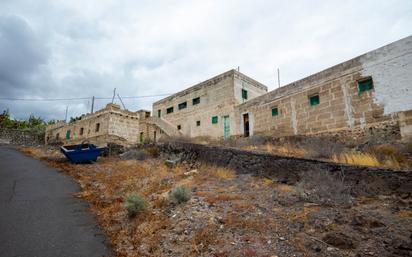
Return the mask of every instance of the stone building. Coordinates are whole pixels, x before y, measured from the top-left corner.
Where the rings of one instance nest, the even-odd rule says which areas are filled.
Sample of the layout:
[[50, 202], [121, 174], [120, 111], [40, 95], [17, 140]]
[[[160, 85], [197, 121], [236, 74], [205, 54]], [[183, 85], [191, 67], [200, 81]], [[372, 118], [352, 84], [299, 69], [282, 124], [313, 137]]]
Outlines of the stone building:
[[153, 104], [153, 114], [159, 118], [170, 123], [185, 136], [190, 137], [208, 136], [211, 137], [223, 137], [227, 138], [231, 136], [233, 132], [232, 128], [237, 126], [234, 116], [235, 106], [261, 95], [267, 93], [267, 87], [260, 83], [235, 70], [231, 70], [158, 101]]
[[60, 121], [55, 124], [47, 126], [45, 136], [46, 144], [55, 142], [72, 143], [80, 143], [85, 140], [88, 140], [99, 145], [104, 145], [108, 142], [117, 143], [123, 145], [129, 145], [138, 143], [141, 139], [139, 127], [140, 121], [145, 119], [150, 116], [150, 111], [140, 110], [136, 112], [121, 109], [119, 105], [109, 103], [106, 107], [93, 113], [84, 115], [78, 120], [68, 123]]
[[356, 134], [368, 131], [383, 130], [397, 133], [405, 139], [412, 138], [412, 36], [410, 36], [282, 87], [267, 93], [266, 86], [235, 70], [231, 70], [153, 103], [153, 114], [143, 110], [135, 112], [121, 110], [119, 106], [111, 104], [96, 113], [84, 115], [80, 120], [70, 123], [59, 123], [49, 126], [46, 131], [46, 141], [61, 140], [65, 142], [79, 142], [87, 138], [101, 143], [112, 142], [128, 145], [149, 140], [156, 141], [163, 137], [198, 137], [227, 138], [231, 136], [250, 136], [256, 134], [265, 134], [277, 137], [295, 135], [306, 135], [335, 133]]
[[268, 134], [277, 136], [300, 135], [327, 133], [339, 131], [361, 131], [378, 129], [390, 126], [392, 130], [399, 131], [403, 138], [411, 137], [412, 133], [412, 71], [412, 36], [406, 38], [362, 55], [270, 92], [235, 107], [235, 119], [242, 124], [234, 133], [238, 135], [257, 134]]

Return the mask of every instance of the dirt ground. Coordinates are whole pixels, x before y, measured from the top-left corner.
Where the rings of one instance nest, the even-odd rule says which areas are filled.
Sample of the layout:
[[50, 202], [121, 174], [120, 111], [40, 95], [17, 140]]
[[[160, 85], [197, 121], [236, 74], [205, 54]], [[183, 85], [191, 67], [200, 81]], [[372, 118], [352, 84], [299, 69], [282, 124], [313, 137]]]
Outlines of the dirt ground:
[[[372, 197], [363, 197], [351, 195], [349, 190], [339, 181], [319, 175], [308, 178], [294, 185], [278, 184], [267, 178], [248, 175], [237, 175], [234, 171], [223, 168], [201, 165], [194, 169], [181, 164], [171, 168], [165, 165], [165, 156], [156, 157], [148, 157], [144, 160], [125, 160], [115, 157], [104, 157], [92, 164], [71, 164], [64, 160], [58, 151], [44, 148], [23, 148], [22, 151], [44, 161], [75, 179], [81, 186], [82, 190], [77, 196], [87, 200], [109, 238], [117, 256], [331, 256], [412, 256], [412, 195], [376, 195]], [[125, 197], [132, 193], [139, 193], [145, 197], [146, 207], [144, 211], [133, 218], [129, 217], [123, 206]], [[175, 204], [169, 200], [169, 191], [179, 185], [184, 185], [191, 190], [191, 198], [187, 203]]]

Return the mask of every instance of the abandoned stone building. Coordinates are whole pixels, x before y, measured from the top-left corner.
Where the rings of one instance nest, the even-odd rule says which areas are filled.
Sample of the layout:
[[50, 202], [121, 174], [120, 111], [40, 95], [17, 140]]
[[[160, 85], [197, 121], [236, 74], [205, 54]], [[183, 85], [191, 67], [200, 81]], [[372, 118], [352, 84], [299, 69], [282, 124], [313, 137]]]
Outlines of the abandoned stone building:
[[92, 114], [85, 115], [81, 120], [68, 124], [62, 122], [49, 126], [46, 133], [47, 141], [60, 138], [69, 141], [83, 140], [87, 138], [102, 142], [113, 140], [127, 144], [142, 142], [147, 139], [155, 141], [164, 136], [172, 136], [226, 138], [233, 136], [249, 136], [257, 134], [265, 134], [277, 137], [281, 136], [332, 133], [358, 133], [364, 131], [384, 129], [393, 131], [404, 139], [412, 138], [412, 36], [400, 40], [269, 92], [266, 86], [235, 70], [231, 70], [153, 103], [153, 115], [146, 111], [131, 112], [110, 104], [104, 109]]
[[80, 143], [85, 140], [88, 140], [99, 145], [104, 145], [109, 142], [125, 145], [135, 144], [139, 142], [140, 138], [139, 137], [140, 133], [139, 126], [140, 121], [150, 116], [150, 111], [140, 110], [136, 112], [121, 109], [119, 105], [109, 103], [106, 107], [93, 113], [81, 116], [79, 120], [67, 123], [63, 121], [50, 125], [46, 128], [45, 139], [48, 144], [55, 142], [72, 143]]

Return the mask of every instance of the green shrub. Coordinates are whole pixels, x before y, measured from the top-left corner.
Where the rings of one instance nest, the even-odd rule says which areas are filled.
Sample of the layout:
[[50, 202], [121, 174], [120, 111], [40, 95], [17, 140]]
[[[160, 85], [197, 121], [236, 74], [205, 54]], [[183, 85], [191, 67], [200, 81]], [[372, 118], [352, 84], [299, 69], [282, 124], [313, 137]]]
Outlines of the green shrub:
[[179, 204], [187, 201], [190, 200], [191, 196], [190, 191], [184, 186], [179, 186], [174, 188], [173, 188], [170, 193], [170, 197], [171, 201]]
[[140, 195], [136, 194], [132, 194], [128, 196], [127, 196], [124, 203], [123, 207], [127, 210], [129, 216], [132, 217], [133, 217], [140, 213], [145, 208], [146, 204], [144, 198]]

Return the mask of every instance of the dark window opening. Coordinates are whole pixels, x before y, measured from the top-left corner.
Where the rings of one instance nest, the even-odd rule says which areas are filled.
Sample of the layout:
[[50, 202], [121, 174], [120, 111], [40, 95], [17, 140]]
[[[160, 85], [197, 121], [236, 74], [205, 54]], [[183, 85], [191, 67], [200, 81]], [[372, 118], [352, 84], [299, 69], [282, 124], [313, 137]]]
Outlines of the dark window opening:
[[80, 128], [80, 130], [79, 134], [82, 135], [83, 135], [84, 131], [84, 128]]
[[373, 83], [372, 78], [369, 78], [365, 79], [358, 81], [358, 92], [360, 96], [363, 92], [373, 89]]
[[184, 103], [180, 103], [178, 106], [178, 108], [179, 110], [184, 109], [187, 107], [187, 102], [182, 102]]
[[218, 116], [213, 116], [212, 119], [212, 124], [217, 124], [218, 122]]
[[161, 115], [161, 110], [158, 110], [158, 116], [160, 119]]
[[200, 126], [201, 123], [199, 119], [197, 122], [196, 120], [196, 126]]
[[144, 132], [140, 132], [140, 143], [144, 143]]
[[245, 137], [249, 137], [250, 133], [249, 128], [249, 118], [248, 113], [244, 114], [243, 115], [244, 131], [244, 135]]
[[243, 99], [247, 100], [248, 98], [248, 91], [244, 89], [242, 89], [242, 99]]
[[173, 113], [174, 109], [173, 111], [173, 107], [168, 107], [170, 108], [167, 108], [166, 112], [167, 110], [167, 114]]
[[194, 98], [192, 101], [192, 104], [195, 105], [199, 104], [200, 102], [200, 97], [196, 97], [198, 98]]
[[277, 107], [273, 107], [272, 110], [272, 116], [277, 116], [279, 114], [278, 109]]
[[181, 130], [181, 125], [177, 125], [177, 129], [180, 130]]
[[320, 100], [319, 95], [314, 95], [310, 97], [309, 100], [311, 106], [314, 106], [319, 104], [320, 102]]
[[145, 118], [151, 117], [150, 116], [150, 112], [145, 112]]
[[60, 138], [60, 136], [58, 132], [56, 135], [56, 140], [59, 140]]
[[95, 128], [95, 132], [99, 132], [100, 128], [100, 123], [97, 123]]

